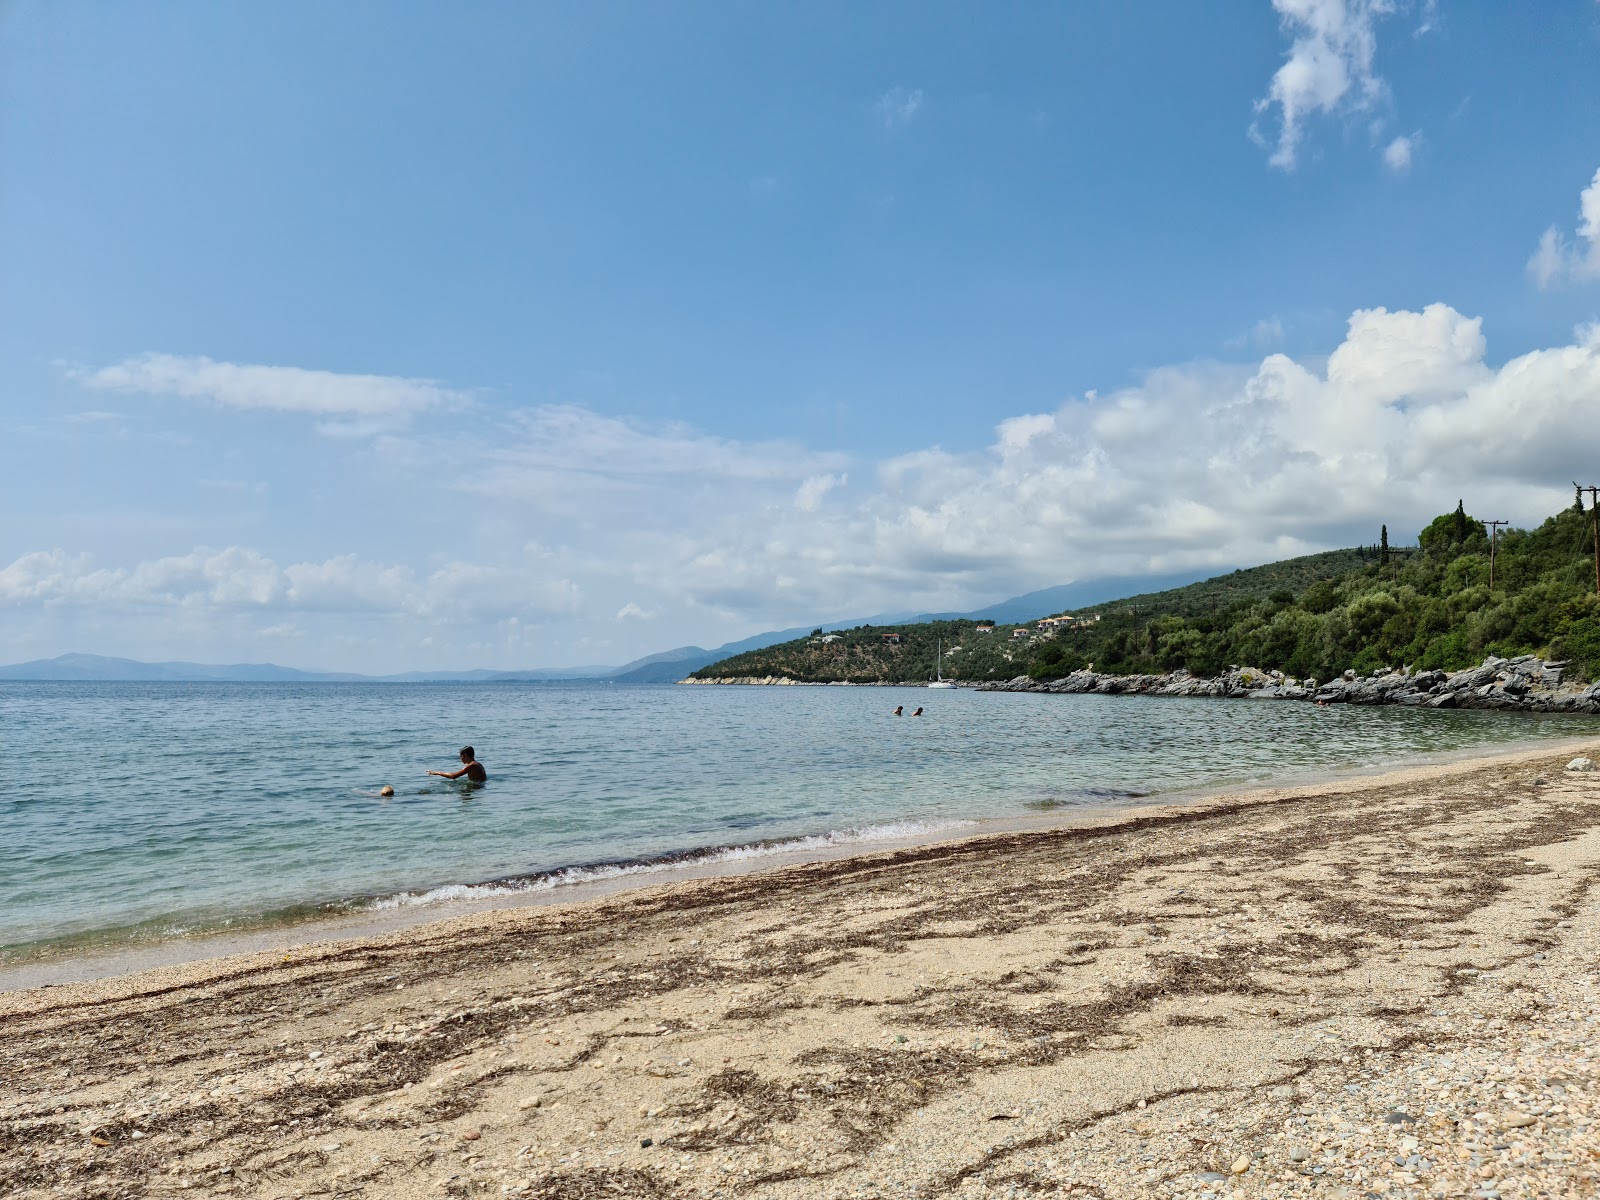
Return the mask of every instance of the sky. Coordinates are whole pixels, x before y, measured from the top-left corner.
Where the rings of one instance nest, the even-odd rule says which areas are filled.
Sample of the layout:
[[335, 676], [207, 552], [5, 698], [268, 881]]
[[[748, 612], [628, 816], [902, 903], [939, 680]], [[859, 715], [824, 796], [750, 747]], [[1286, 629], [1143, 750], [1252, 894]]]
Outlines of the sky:
[[1534, 524], [1600, 478], [1600, 2], [1555, 0], [1535, 6], [1419, 0], [1153, 0], [1141, 4], [815, 3], [105, 3], [0, 1], [0, 663], [77, 652], [372, 672], [613, 664], [662, 649], [889, 611], [967, 610], [1035, 588], [1102, 577], [1222, 570], [1389, 536], [1399, 544], [1460, 498], [1476, 516]]

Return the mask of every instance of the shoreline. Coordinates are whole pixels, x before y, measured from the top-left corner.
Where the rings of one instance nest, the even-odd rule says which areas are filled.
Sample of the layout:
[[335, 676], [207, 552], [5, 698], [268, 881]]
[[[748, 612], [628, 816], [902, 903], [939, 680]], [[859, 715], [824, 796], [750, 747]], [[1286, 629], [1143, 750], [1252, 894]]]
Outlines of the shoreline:
[[376, 936], [235, 956], [81, 984], [0, 994], [0, 1073], [17, 1085], [0, 1099], [0, 1190], [20, 1196], [142, 1195], [197, 1188], [208, 1195], [757, 1197], [1266, 1196], [1459, 1195], [1489, 1179], [1501, 1195], [1589, 1196], [1600, 1179], [1600, 1067], [1591, 1049], [1600, 985], [1600, 772], [1565, 773], [1572, 746], [1537, 748], [1329, 783], [1219, 795], [1051, 829], [1005, 833], [622, 892], [588, 901], [473, 914]]
[[[1283, 671], [1236, 666], [1213, 678], [1194, 676], [1184, 668], [1162, 674], [1104, 674], [1087, 667], [1049, 680], [1020, 675], [1008, 680], [948, 681], [958, 687], [980, 692], [1117, 695], [1165, 697], [1301, 701], [1319, 704], [1394, 705], [1432, 709], [1470, 709], [1592, 715], [1600, 713], [1600, 685], [1564, 681], [1567, 662], [1547, 662], [1530, 654], [1507, 659], [1490, 656], [1479, 666], [1452, 672], [1438, 670], [1384, 669], [1364, 678], [1351, 669], [1329, 682], [1288, 677]], [[678, 685], [725, 686], [866, 686], [926, 688], [926, 683], [914, 681], [821, 681], [769, 676], [687, 678]]]
[[[0, 965], [0, 994], [33, 988], [51, 988], [255, 953], [283, 953], [326, 942], [359, 940], [499, 911], [590, 903], [638, 891], [972, 841], [991, 837], [1099, 827], [1156, 814], [1187, 811], [1215, 802], [1247, 802], [1254, 796], [1277, 798], [1313, 788], [1325, 792], [1347, 785], [1409, 777], [1411, 771], [1515, 758], [1525, 754], [1579, 753], [1592, 739], [1579, 737], [1515, 742], [1486, 753], [1480, 746], [1411, 757], [1407, 767], [1367, 766], [1289, 771], [1278, 784], [1204, 785], [1110, 802], [1086, 802], [1037, 813], [929, 822], [919, 831], [900, 835], [829, 842], [827, 833], [806, 835], [765, 845], [720, 845], [688, 850], [663, 861], [621, 865], [616, 873], [545, 886], [543, 876], [506, 876], [372, 898], [377, 902], [312, 912], [286, 920], [265, 919], [238, 929], [216, 928], [97, 944], [45, 943]], [[426, 895], [448, 889], [479, 893], [428, 900]], [[575, 869], [570, 867], [546, 874], [556, 876]]]

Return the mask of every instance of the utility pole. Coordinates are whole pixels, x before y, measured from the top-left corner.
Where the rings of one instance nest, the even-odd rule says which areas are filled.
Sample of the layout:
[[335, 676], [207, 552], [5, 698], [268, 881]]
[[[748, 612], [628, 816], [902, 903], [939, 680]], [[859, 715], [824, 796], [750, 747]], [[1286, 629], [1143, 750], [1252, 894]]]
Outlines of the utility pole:
[[1483, 523], [1491, 527], [1491, 556], [1489, 584], [1492, 593], [1494, 585], [1494, 566], [1498, 531], [1498, 527], [1509, 524], [1509, 522], [1501, 520], [1484, 521]]
[[1600, 511], [1596, 511], [1596, 506], [1600, 504], [1600, 487], [1579, 485], [1577, 490], [1580, 492], [1587, 491], [1591, 494], [1591, 515], [1594, 532], [1594, 544], [1597, 594], [1600, 594]]

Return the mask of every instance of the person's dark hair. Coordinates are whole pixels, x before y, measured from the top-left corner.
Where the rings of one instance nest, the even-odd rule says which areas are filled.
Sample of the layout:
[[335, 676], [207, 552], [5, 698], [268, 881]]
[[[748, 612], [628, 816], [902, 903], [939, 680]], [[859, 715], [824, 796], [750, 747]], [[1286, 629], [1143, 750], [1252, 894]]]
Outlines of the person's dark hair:
[[475, 759], [475, 752], [473, 747], [469, 745], [462, 748], [459, 752], [459, 756], [469, 759]]

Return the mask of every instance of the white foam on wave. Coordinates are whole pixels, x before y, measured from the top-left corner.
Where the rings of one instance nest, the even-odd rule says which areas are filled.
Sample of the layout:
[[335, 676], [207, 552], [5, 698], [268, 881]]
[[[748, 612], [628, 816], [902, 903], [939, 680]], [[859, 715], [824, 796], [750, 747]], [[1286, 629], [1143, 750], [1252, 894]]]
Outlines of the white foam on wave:
[[371, 901], [364, 908], [388, 909], [519, 896], [629, 876], [655, 874], [710, 865], [758, 860], [783, 855], [825, 851], [839, 847], [922, 838], [930, 834], [976, 826], [977, 820], [950, 820], [946, 821], [902, 821], [834, 831], [773, 842], [719, 847], [651, 861], [564, 868], [535, 876], [474, 884], [448, 884], [421, 892], [404, 892]]

